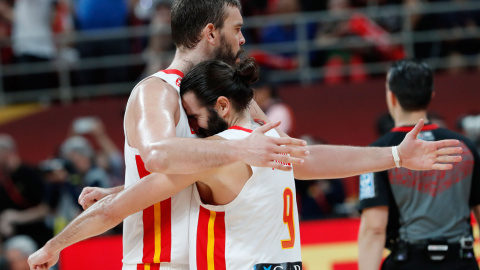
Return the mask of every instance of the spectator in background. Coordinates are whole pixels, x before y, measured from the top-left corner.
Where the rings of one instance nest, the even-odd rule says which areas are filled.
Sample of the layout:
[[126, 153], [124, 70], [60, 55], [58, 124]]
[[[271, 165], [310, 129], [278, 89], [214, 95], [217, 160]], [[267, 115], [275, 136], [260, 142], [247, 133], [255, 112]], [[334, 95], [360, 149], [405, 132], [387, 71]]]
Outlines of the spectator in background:
[[[260, 43], [271, 44], [286, 42], [296, 42], [299, 38], [299, 33], [297, 33], [297, 28], [294, 23], [295, 17], [292, 17], [292, 21], [290, 23], [286, 23], [275, 21], [272, 22], [262, 29], [260, 35]], [[252, 53], [252, 56], [256, 58], [259, 63], [263, 66], [275, 69], [292, 69], [298, 67], [298, 56], [293, 52], [284, 51], [272, 54], [271, 52], [258, 51]], [[298, 14], [300, 11], [300, 5], [298, 0], [279, 0], [271, 4], [272, 10], [271, 14], [276, 15], [289, 15]], [[307, 39], [312, 40], [315, 34], [315, 24], [311, 23], [307, 25]]]
[[[75, 0], [74, 10], [78, 30], [90, 40], [78, 42], [77, 47], [82, 59], [93, 57], [116, 56], [128, 53], [129, 49], [129, 44], [127, 40], [123, 39], [104, 39], [105, 31], [100, 30], [111, 30], [128, 26], [129, 6], [128, 0]], [[97, 70], [84, 70], [80, 72], [79, 82], [83, 85], [104, 83], [121, 82], [129, 79], [126, 67], [108, 67], [108, 68]]]
[[64, 141], [61, 147], [61, 157], [70, 163], [76, 178], [78, 178], [77, 182], [79, 185], [78, 196], [80, 193], [82, 188], [86, 186], [100, 187], [107, 188], [111, 186], [109, 177], [105, 171], [97, 166], [95, 159], [96, 157], [95, 152], [88, 140], [81, 136], [73, 136]]
[[315, 66], [321, 65], [325, 66], [324, 79], [326, 83], [334, 84], [341, 82], [345, 79], [342, 69], [343, 66], [348, 65], [352, 67], [349, 71], [349, 77], [351, 81], [364, 81], [367, 77], [366, 72], [363, 65], [364, 61], [363, 56], [369, 48], [362, 48], [338, 49], [334, 47], [346, 41], [340, 39], [353, 35], [350, 24], [350, 0], [329, 0], [327, 6], [329, 14], [335, 19], [326, 21], [320, 23], [316, 34], [316, 44], [330, 49], [317, 54], [311, 63]]
[[[480, 10], [471, 10], [467, 8], [464, 10], [439, 14], [439, 20], [440, 28], [444, 30], [444, 36], [446, 39], [443, 43], [442, 54], [448, 57], [450, 72], [457, 72], [462, 70], [466, 67], [470, 66], [467, 61], [470, 59], [475, 60], [476, 58], [476, 65], [480, 65], [480, 38], [479, 34], [480, 20]], [[468, 4], [472, 2], [471, 0], [452, 0], [451, 2], [456, 4], [460, 7], [468, 7]]]
[[0, 134], [0, 235], [4, 238], [8, 238], [17, 234], [24, 234], [33, 238], [37, 244], [42, 245], [53, 235], [44, 224], [43, 219], [49, 211], [41, 205], [43, 197], [44, 182], [39, 171], [23, 163], [17, 152], [15, 142], [11, 136], [4, 134]]
[[[57, 54], [52, 29], [52, 23], [54, 18], [55, 0], [16, 0], [13, 5], [12, 28], [12, 47], [14, 54], [16, 63], [28, 64], [33, 63], [47, 63], [53, 60]], [[16, 88], [24, 90], [50, 88], [58, 86], [58, 79], [55, 72], [37, 73], [29, 76], [29, 80], [20, 77]]]
[[124, 185], [124, 172], [125, 174], [124, 158], [122, 153], [109, 136], [102, 121], [96, 117], [82, 117], [76, 119], [72, 124], [72, 135], [90, 135], [94, 139], [94, 143], [101, 149], [95, 152], [95, 164], [102, 169], [108, 174], [110, 183], [116, 185]]
[[3, 43], [10, 37], [11, 33], [11, 25], [13, 14], [13, 8], [12, 3], [8, 0], [0, 0], [0, 41], [3, 46], [0, 47], [1, 61], [2, 64], [7, 64], [11, 63], [13, 55], [11, 48], [8, 46], [4, 46]]
[[64, 141], [60, 148], [60, 155], [61, 159], [56, 159], [44, 161], [40, 166], [45, 175], [46, 183], [47, 181], [46, 192], [43, 205], [47, 205], [50, 210], [51, 214], [47, 222], [55, 234], [59, 233], [62, 229], [82, 211], [82, 207], [78, 204], [77, 199], [84, 187], [89, 186], [106, 188], [111, 186], [109, 177], [103, 169], [97, 166], [95, 161], [96, 157], [94, 150], [88, 140], [81, 136], [78, 135], [70, 137]]
[[8, 267], [8, 270], [30, 270], [29, 266], [27, 261], [29, 256], [35, 252], [38, 246], [29, 236], [23, 235], [12, 237], [12, 238], [5, 242], [4, 247], [6, 255], [6, 259]]
[[268, 82], [262, 79], [254, 85], [255, 93], [254, 98], [256, 102], [264, 112], [270, 121], [274, 122], [277, 121], [282, 121], [278, 129], [291, 136], [293, 136], [295, 129], [295, 117], [293, 111], [288, 104], [282, 101], [278, 95], [276, 86]]
[[162, 0], [160, 1], [156, 1], [152, 18], [151, 17], [150, 28], [151, 34], [149, 40], [148, 45], [143, 55], [147, 64], [142, 76], [142, 78], [150, 75], [168, 67], [173, 59], [175, 47], [174, 47], [170, 31], [171, 19], [170, 2], [166, 0]]

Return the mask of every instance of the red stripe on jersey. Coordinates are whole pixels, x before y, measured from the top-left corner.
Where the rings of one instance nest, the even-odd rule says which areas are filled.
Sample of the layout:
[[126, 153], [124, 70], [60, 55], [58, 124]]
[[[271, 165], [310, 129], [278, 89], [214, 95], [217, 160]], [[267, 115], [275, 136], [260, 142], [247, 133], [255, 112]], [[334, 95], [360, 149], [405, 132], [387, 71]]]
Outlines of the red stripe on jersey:
[[175, 74], [183, 78], [184, 77], [184, 73], [179, 70], [175, 69], [169, 69], [167, 70], [163, 70], [159, 71], [167, 74]]
[[233, 129], [240, 130], [250, 133], [254, 132], [253, 131], [253, 130], [245, 128], [238, 126], [233, 126], [228, 129]]
[[143, 254], [142, 263], [151, 263], [154, 261], [155, 245], [155, 207], [154, 205], [153, 205], [143, 210], [143, 228], [144, 232], [143, 237]]
[[214, 260], [215, 270], [226, 270], [225, 247], [226, 240], [225, 219], [225, 212], [216, 212], [216, 215], [214, 231], [215, 238], [214, 249]]
[[145, 168], [144, 162], [143, 161], [140, 155], [136, 155], [135, 157], [137, 168], [137, 170], [139, 174], [140, 179], [150, 174]]
[[[143, 252], [142, 263], [153, 263], [150, 265], [155, 266], [154, 262], [158, 262], [158, 256], [156, 260], [155, 257], [156, 240], [160, 239], [160, 258], [160, 262], [171, 262], [172, 241], [171, 224], [171, 198], [151, 206], [143, 210], [143, 228], [144, 232], [143, 237]], [[150, 174], [145, 168], [144, 163], [139, 154], [135, 156], [139, 176], [141, 179]], [[155, 235], [155, 226], [160, 226], [160, 235]], [[160, 224], [156, 224], [155, 215], [160, 216]], [[157, 210], [161, 213], [155, 213], [155, 205], [157, 205]]]
[[210, 211], [200, 206], [200, 210], [199, 214], [197, 230], [196, 256], [197, 264], [197, 270], [208, 270], [207, 254], [208, 236], [208, 225], [210, 217]]
[[171, 220], [171, 197], [161, 202], [161, 247], [160, 262], [171, 262], [171, 247], [172, 243]]
[[[144, 232], [143, 239], [143, 252], [142, 263], [149, 263], [153, 262], [154, 253], [155, 249], [155, 231], [154, 224], [155, 226], [154, 215], [154, 207], [153, 205], [143, 210], [143, 228]], [[139, 174], [140, 180], [150, 174], [145, 168], [144, 163], [140, 155], [135, 156], [137, 168]]]
[[137, 264], [137, 270], [144, 270], [144, 265], [142, 264]]
[[154, 263], [156, 264], [150, 264], [150, 270], [160, 270], [160, 264], [158, 263]]
[[[396, 127], [391, 130], [393, 132], [409, 132], [415, 127], [413, 126], [405, 126], [403, 127]], [[427, 124], [429, 125], [424, 125], [421, 131], [429, 131], [434, 130], [439, 128], [439, 126], [435, 124]]]

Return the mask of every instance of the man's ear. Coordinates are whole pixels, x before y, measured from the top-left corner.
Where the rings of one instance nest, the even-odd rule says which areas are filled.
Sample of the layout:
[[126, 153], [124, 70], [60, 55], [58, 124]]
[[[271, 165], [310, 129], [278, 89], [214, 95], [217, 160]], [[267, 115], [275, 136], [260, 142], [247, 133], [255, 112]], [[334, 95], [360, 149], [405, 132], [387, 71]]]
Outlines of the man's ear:
[[387, 97], [392, 105], [395, 106], [397, 105], [398, 101], [395, 95], [391, 90], [387, 90]]
[[232, 105], [228, 99], [224, 96], [221, 96], [217, 98], [217, 103], [216, 101], [215, 109], [222, 118], [223, 118], [229, 113], [232, 108]]
[[212, 45], [215, 45], [217, 39], [218, 33], [216, 30], [215, 26], [211, 23], [208, 23], [203, 30], [202, 34], [206, 41]]

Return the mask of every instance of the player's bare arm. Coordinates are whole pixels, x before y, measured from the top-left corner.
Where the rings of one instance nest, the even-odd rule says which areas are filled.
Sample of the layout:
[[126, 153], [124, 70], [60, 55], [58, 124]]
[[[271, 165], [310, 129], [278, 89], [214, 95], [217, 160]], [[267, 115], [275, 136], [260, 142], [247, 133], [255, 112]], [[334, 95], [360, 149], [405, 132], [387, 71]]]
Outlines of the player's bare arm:
[[65, 229], [52, 239], [42, 248], [30, 256], [28, 261], [31, 269], [47, 269], [57, 263], [60, 251], [73, 244], [83, 240], [100, 234], [112, 228], [117, 225], [125, 218], [130, 215], [140, 211], [158, 202], [166, 199], [172, 196], [198, 180], [206, 179], [210, 175], [214, 175], [217, 169], [212, 169], [189, 175], [167, 175], [154, 173], [147, 176], [140, 181], [121, 191], [107, 196], [90, 207], [70, 223]]
[[117, 193], [123, 190], [125, 186], [120, 186], [110, 188], [92, 187], [85, 187], [82, 191], [78, 199], [78, 202], [82, 207], [85, 210], [96, 202], [109, 195]]
[[[294, 165], [294, 172], [297, 179], [323, 179], [342, 178], [372, 172], [381, 171], [393, 168], [396, 166], [392, 153], [392, 147], [361, 147], [345, 146], [323, 145], [308, 146], [310, 154], [305, 160], [304, 165]], [[425, 141], [416, 138], [423, 126], [423, 120], [420, 120], [412, 131], [408, 133], [404, 140], [398, 147], [401, 166], [413, 170], [448, 170], [453, 167], [452, 163], [459, 162], [462, 158], [458, 154], [462, 153], [462, 149], [459, 145], [459, 140]]]

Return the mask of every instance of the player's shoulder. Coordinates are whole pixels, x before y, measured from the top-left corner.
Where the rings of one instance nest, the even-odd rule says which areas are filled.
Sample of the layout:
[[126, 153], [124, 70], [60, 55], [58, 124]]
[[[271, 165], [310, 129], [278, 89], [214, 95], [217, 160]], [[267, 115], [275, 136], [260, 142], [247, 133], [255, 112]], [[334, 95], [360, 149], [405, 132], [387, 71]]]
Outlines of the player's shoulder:
[[137, 85], [136, 89], [137, 88], [142, 91], [156, 91], [154, 92], [165, 91], [170, 92], [178, 96], [178, 91], [170, 84], [164, 80], [160, 78], [151, 76], [145, 79]]

